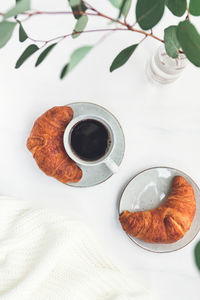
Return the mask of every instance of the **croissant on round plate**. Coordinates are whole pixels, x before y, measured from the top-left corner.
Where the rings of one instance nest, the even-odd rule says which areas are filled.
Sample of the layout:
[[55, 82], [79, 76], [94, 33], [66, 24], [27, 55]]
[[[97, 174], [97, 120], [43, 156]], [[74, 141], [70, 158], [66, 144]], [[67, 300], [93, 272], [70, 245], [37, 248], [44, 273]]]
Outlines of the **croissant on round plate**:
[[162, 205], [154, 209], [146, 211], [141, 211], [133, 212], [125, 211], [120, 215], [119, 219], [123, 228], [125, 232], [137, 238], [149, 243], [173, 243], [181, 239], [190, 228], [195, 214], [196, 208], [196, 204], [194, 192], [192, 187], [183, 177], [179, 176], [175, 176], [173, 180], [171, 193]]
[[73, 111], [70, 107], [64, 106], [60, 106], [51, 108], [38, 118], [35, 122], [29, 137], [27, 141], [27, 147], [32, 153], [39, 167], [46, 175], [51, 176], [55, 178], [63, 183], [72, 182], [78, 182], [82, 176], [82, 172], [80, 168], [71, 159], [67, 154], [65, 150], [63, 142], [63, 138], [64, 132], [66, 127], [73, 117]]

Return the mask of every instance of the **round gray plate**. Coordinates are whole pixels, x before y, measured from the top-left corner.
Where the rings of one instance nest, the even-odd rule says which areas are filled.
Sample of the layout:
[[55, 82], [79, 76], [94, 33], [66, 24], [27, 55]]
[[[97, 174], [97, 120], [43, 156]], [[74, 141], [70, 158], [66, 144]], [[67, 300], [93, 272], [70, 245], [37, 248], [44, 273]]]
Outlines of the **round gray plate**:
[[137, 175], [129, 182], [124, 191], [121, 197], [119, 205], [119, 215], [125, 210], [134, 211], [148, 210], [156, 207], [160, 205], [166, 198], [170, 192], [173, 178], [178, 175], [183, 177], [191, 184], [193, 188], [195, 193], [196, 203], [196, 212], [190, 229], [181, 240], [171, 244], [155, 244], [147, 243], [132, 236], [128, 235], [136, 244], [147, 250], [155, 252], [169, 252], [177, 250], [182, 248], [192, 241], [198, 233], [200, 229], [200, 192], [198, 187], [194, 181], [186, 174], [176, 169], [165, 167], [157, 167], [155, 168], [147, 169]]
[[[125, 147], [125, 141], [123, 132], [121, 126], [117, 120], [109, 111], [102, 107], [98, 105], [92, 103], [84, 102], [78, 102], [76, 103], [67, 104], [74, 110], [74, 117], [77, 117], [81, 115], [89, 114], [101, 117], [106, 120], [112, 129], [115, 137], [115, 142], [111, 156], [111, 159], [119, 166], [121, 163], [124, 155]], [[80, 181], [76, 183], [68, 183], [67, 185], [78, 187], [88, 187], [96, 185], [101, 183], [105, 181], [114, 174], [103, 164], [97, 166], [89, 166], [91, 167], [79, 165], [83, 172], [83, 175]]]

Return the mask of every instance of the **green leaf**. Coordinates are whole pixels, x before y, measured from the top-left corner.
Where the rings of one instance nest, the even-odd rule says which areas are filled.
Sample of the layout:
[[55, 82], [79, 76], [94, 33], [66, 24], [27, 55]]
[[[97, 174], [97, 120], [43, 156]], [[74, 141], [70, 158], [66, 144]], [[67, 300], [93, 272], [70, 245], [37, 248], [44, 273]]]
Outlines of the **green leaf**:
[[82, 16], [78, 19], [73, 32], [75, 33], [78, 32], [80, 33], [74, 34], [72, 36], [72, 38], [77, 38], [85, 28], [87, 26], [88, 20], [88, 16], [85, 15], [84, 17], [84, 15]]
[[195, 258], [195, 262], [198, 269], [200, 272], [200, 242], [198, 242], [195, 248], [194, 252]]
[[28, 37], [21, 23], [20, 22], [19, 31], [19, 38], [20, 42], [24, 42]]
[[12, 8], [4, 15], [4, 19], [9, 18], [15, 16], [20, 13], [22, 13], [28, 10], [30, 10], [30, 0], [19, 0], [21, 1], [17, 1], [16, 5]]
[[0, 23], [0, 48], [1, 48], [8, 42], [12, 35], [14, 29], [16, 25], [16, 23], [14, 22], [4, 21]]
[[63, 68], [61, 71], [60, 78], [61, 79], [62, 79], [66, 76], [67, 72], [67, 69], [69, 64], [67, 63]]
[[192, 15], [196, 16], [200, 16], [200, 1], [198, 0], [190, 0], [189, 10]]
[[120, 5], [120, 10], [118, 18], [120, 18], [122, 14], [125, 16], [127, 16], [129, 12], [132, 2], [132, 0], [123, 0], [121, 6]]
[[137, 1], [136, 10], [136, 17], [137, 21], [142, 29], [147, 30], [152, 28], [159, 22], [163, 15], [165, 6], [165, 0], [139, 0]]
[[185, 13], [187, 6], [187, 0], [167, 0], [166, 3], [166, 4], [169, 9], [174, 15], [179, 17], [183, 15]]
[[117, 8], [120, 8], [122, 4], [122, 1], [124, 0], [109, 0], [112, 5]]
[[55, 44], [52, 44], [45, 49], [39, 56], [36, 62], [35, 67], [36, 67], [41, 64], [46, 57], [55, 46], [57, 43], [53, 43]]
[[125, 64], [131, 56], [135, 50], [137, 48], [138, 44], [133, 44], [135, 45], [132, 45], [126, 48], [119, 53], [113, 61], [110, 68], [110, 72], [111, 72]]
[[81, 4], [81, 0], [70, 0], [70, 6], [73, 7], [77, 6]]
[[62, 79], [66, 75], [84, 58], [89, 52], [93, 47], [91, 46], [84, 46], [75, 50], [71, 55], [69, 63], [66, 65], [64, 67], [61, 72], [60, 78]]
[[89, 52], [93, 47], [91, 46], [83, 46], [79, 48], [74, 51], [71, 56], [70, 59], [69, 65], [67, 69], [67, 73], [68, 73], [83, 59]]
[[[74, 7], [70, 5], [71, 6], [73, 13], [73, 14], [76, 20], [77, 19], [78, 19], [83, 15], [81, 14], [87, 10], [87, 8], [83, 2], [81, 1], [79, 5], [78, 6], [74, 6]], [[69, 1], [69, 5], [70, 4], [70, 0], [67, 1]]]
[[130, 10], [132, 4], [132, 0], [127, 0], [122, 11], [122, 14], [125, 16], [127, 16]]
[[173, 58], [177, 58], [178, 56], [178, 51], [180, 47], [179, 41], [178, 41], [176, 33], [177, 29], [177, 26], [169, 26], [164, 30], [164, 34], [165, 48], [168, 55], [169, 56]]
[[37, 51], [39, 50], [38, 46], [34, 45], [36, 44], [32, 44], [28, 46], [19, 58], [16, 64], [15, 68], [19, 68], [29, 57]]
[[132, 2], [132, 0], [109, 0], [112, 5], [120, 10], [118, 18], [120, 18], [122, 14], [125, 16], [127, 16], [129, 12]]
[[200, 34], [199, 34], [194, 26], [189, 20], [185, 20], [185, 21], [179, 23], [177, 30], [177, 37], [180, 44], [187, 58], [195, 65], [199, 67], [200, 67]]

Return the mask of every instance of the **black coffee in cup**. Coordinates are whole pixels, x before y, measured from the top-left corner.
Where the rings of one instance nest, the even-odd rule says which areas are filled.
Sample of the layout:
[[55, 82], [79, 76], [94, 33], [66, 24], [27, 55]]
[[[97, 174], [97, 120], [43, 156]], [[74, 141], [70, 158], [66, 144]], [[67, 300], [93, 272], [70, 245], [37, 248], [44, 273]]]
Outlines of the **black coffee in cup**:
[[71, 146], [73, 151], [77, 156], [83, 160], [90, 161], [95, 161], [101, 158], [105, 155], [108, 150], [110, 143], [110, 138], [109, 133], [107, 129], [100, 121], [93, 119], [87, 119], [82, 121], [81, 121], [74, 125], [71, 132]]

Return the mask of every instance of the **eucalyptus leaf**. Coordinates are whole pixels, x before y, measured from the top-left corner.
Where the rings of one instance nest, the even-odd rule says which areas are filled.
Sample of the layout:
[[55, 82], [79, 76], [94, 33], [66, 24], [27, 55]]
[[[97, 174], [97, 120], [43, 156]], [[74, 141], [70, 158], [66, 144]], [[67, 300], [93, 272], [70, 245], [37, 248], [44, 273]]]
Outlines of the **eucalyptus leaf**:
[[29, 57], [37, 51], [39, 50], [38, 46], [34, 44], [32, 44], [28, 46], [22, 54], [17, 61], [16, 66], [15, 64], [15, 68], [19, 68]]
[[77, 49], [71, 54], [70, 58], [69, 63], [64, 66], [61, 72], [60, 76], [61, 80], [63, 78], [86, 56], [93, 47], [94, 46], [83, 46]]
[[177, 26], [169, 26], [164, 30], [164, 34], [165, 48], [168, 55], [169, 56], [173, 58], [178, 58], [178, 51], [180, 47], [179, 41], [178, 41], [176, 33], [177, 29]]
[[72, 54], [70, 58], [69, 65], [67, 69], [67, 73], [68, 73], [83, 59], [89, 52], [93, 47], [94, 46], [83, 46], [75, 50]]
[[124, 3], [124, 0], [109, 0], [112, 5], [120, 10], [118, 18], [119, 16], [120, 18], [122, 13], [123, 15], [127, 16], [130, 10], [132, 2], [132, 0], [126, 0]]
[[121, 4], [118, 18], [120, 18], [122, 14], [125, 16], [127, 16], [129, 12], [132, 2], [132, 0], [122, 0], [122, 4]]
[[70, 0], [70, 6], [73, 7], [77, 6], [81, 4], [81, 0]]
[[122, 4], [123, 0], [109, 0], [112, 5], [117, 8], [120, 8]]
[[[73, 14], [75, 18], [75, 19], [79, 19], [83, 14], [81, 14], [87, 10], [87, 8], [83, 2], [84, 1], [80, 1], [80, 4], [76, 6], [73, 6], [69, 5], [71, 6]], [[70, 4], [70, 0], [68, 0], [69, 4]]]
[[169, 9], [174, 15], [179, 17], [183, 15], [185, 13], [187, 6], [187, 0], [167, 0], [166, 3], [166, 4]]
[[56, 45], [58, 43], [53, 43], [55, 44], [52, 44], [45, 49], [39, 56], [36, 62], [35, 67], [36, 67], [41, 64], [46, 57]]
[[4, 14], [4, 19], [12, 17], [17, 15], [18, 14], [22, 13], [28, 10], [30, 10], [31, 6], [30, 8], [30, 0], [19, 0], [21, 1], [17, 1], [16, 5]]
[[137, 48], [138, 44], [133, 44], [135, 45], [132, 45], [122, 50], [115, 58], [112, 63], [110, 68], [110, 72], [111, 72], [125, 64], [131, 56], [135, 50]]
[[8, 42], [12, 35], [14, 29], [17, 23], [13, 22], [5, 21], [1, 22], [0, 23], [0, 48], [1, 48]]
[[63, 68], [61, 71], [60, 75], [60, 79], [62, 79], [66, 76], [67, 72], [67, 69], [69, 64], [67, 63]]
[[[77, 34], [74, 34], [73, 33], [72, 38], [77, 38], [86, 27], [88, 22], [88, 16], [84, 15], [80, 17], [77, 21], [73, 32], [75, 33]], [[78, 33], [75, 32], [80, 32]]]
[[198, 242], [195, 248], [194, 252], [195, 258], [195, 262], [198, 269], [200, 272], [200, 242]]
[[20, 22], [19, 31], [19, 40], [20, 42], [24, 42], [28, 37], [21, 23]]
[[177, 37], [180, 44], [186, 56], [190, 62], [199, 67], [200, 67], [200, 35], [193, 24], [188, 20], [183, 21], [179, 23], [179, 24], [177, 28]]
[[200, 16], [200, 1], [198, 0], [190, 0], [189, 11], [192, 15], [196, 16]]
[[147, 30], [152, 28], [159, 22], [163, 15], [165, 6], [165, 0], [139, 0], [137, 1], [136, 10], [136, 17], [137, 21], [142, 29]]

